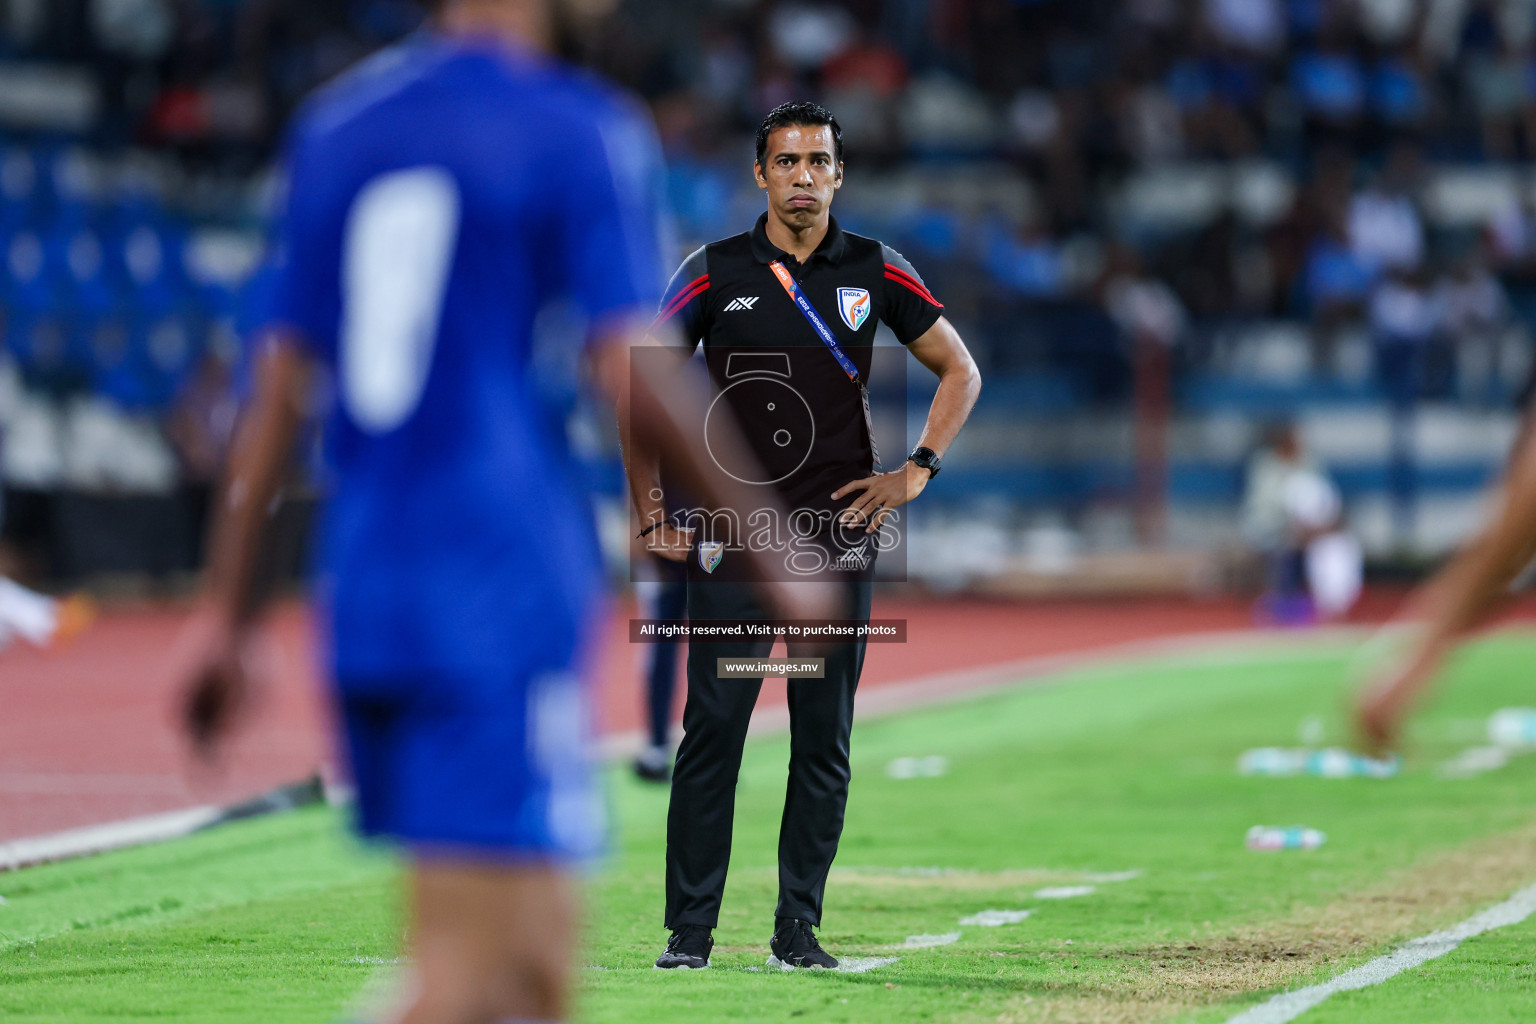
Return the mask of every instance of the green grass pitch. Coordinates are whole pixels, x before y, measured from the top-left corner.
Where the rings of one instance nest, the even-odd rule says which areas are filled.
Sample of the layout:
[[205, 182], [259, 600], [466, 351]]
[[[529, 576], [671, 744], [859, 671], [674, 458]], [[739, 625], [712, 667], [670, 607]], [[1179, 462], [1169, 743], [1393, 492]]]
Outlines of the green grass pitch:
[[[655, 972], [650, 965], [663, 944], [661, 875], [666, 794], [615, 772], [609, 783], [619, 843], [592, 879], [578, 1018], [592, 1022], [803, 1020], [807, 1022], [1223, 1020], [1273, 990], [1326, 979], [1414, 935], [1453, 923], [1536, 878], [1536, 756], [1472, 778], [1443, 778], [1437, 766], [1481, 740], [1485, 718], [1500, 706], [1536, 704], [1536, 638], [1517, 634], [1486, 639], [1461, 653], [1439, 698], [1413, 723], [1404, 773], [1392, 780], [1240, 777], [1235, 760], [1250, 746], [1297, 746], [1302, 721], [1320, 717], [1326, 743], [1342, 743], [1347, 650], [1300, 641], [1247, 654], [1213, 651], [1074, 672], [1040, 685], [858, 724], [853, 737], [854, 781], [842, 847], [828, 888], [822, 944], [839, 957], [899, 958], [865, 973], [765, 972], [787, 741], [776, 735], [750, 743], [740, 780], [732, 870], [710, 972]], [[0, 1019], [18, 1024], [84, 1021], [333, 1022], [396, 955], [398, 865], [387, 855], [358, 849], [333, 811], [318, 809], [220, 828], [181, 841], [0, 876]], [[1490, 933], [1374, 989], [1339, 995], [1301, 1018], [1304, 1022], [1518, 1020], [1536, 1018], [1531, 922]], [[1316, 826], [1330, 837], [1316, 852], [1255, 853], [1244, 848], [1245, 829], [1257, 824]], [[884, 769], [895, 757], [945, 757], [943, 776], [893, 780]], [[959, 922], [987, 909], [1033, 911], [1025, 920], [992, 928]], [[961, 933], [957, 942], [908, 949], [908, 937]], [[1088, 895], [1044, 899], [1040, 889], [1090, 885]]]

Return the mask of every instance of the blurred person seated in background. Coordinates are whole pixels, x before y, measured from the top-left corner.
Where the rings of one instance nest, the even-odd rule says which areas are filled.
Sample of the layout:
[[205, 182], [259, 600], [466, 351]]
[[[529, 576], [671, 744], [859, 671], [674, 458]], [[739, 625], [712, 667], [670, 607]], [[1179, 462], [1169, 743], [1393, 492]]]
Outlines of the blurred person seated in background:
[[1420, 153], [1413, 145], [1403, 142], [1393, 146], [1386, 165], [1365, 187], [1354, 195], [1348, 207], [1347, 228], [1349, 243], [1355, 255], [1377, 272], [1411, 271], [1424, 264], [1426, 249], [1426, 234], [1422, 216], [1415, 198], [1423, 173]]
[[1487, 408], [1502, 404], [1509, 394], [1504, 381], [1510, 358], [1508, 331], [1511, 321], [1510, 305], [1503, 286], [1489, 269], [1481, 244], [1471, 247], [1455, 261], [1452, 271], [1438, 281], [1433, 294], [1436, 308], [1440, 310], [1446, 335], [1455, 357], [1457, 395], [1461, 400]]
[[1443, 297], [1430, 291], [1424, 270], [1403, 268], [1387, 274], [1372, 292], [1368, 316], [1376, 361], [1378, 381], [1391, 409], [1391, 442], [1388, 471], [1388, 486], [1393, 508], [1393, 527], [1398, 546], [1405, 547], [1413, 542], [1418, 490], [1414, 433], [1419, 404], [1426, 399], [1448, 397], [1452, 392], [1454, 373], [1453, 355], [1446, 338]]
[[200, 563], [203, 540], [206, 534], [213, 491], [224, 468], [234, 433], [239, 404], [230, 358], [211, 348], [200, 361], [194, 374], [178, 395], [165, 424], [165, 433], [177, 456], [182, 499], [189, 521], [187, 535], [191, 549], [184, 554], [186, 568], [193, 569]]
[[[23, 571], [23, 560], [8, 540], [0, 540], [0, 652], [20, 638], [35, 647], [59, 649], [91, 625], [96, 616], [95, 604], [86, 594], [78, 593], [57, 599], [24, 587], [11, 578]], [[15, 409], [17, 383], [10, 365], [0, 365], [0, 465], [4, 464], [4, 437]], [[4, 522], [5, 504], [0, 501], [0, 523]], [[0, 364], [6, 358], [0, 354]]]
[[[1328, 177], [1316, 184], [1306, 202], [1291, 215], [1295, 223], [1287, 228], [1292, 236], [1279, 244], [1293, 251], [1283, 254], [1295, 264], [1300, 275], [1300, 296], [1311, 315], [1312, 372], [1323, 377], [1336, 374], [1336, 357], [1340, 339], [1366, 306], [1375, 276], [1373, 267], [1356, 252], [1350, 237], [1346, 197], [1350, 172], [1348, 163], [1335, 160], [1327, 168]], [[1306, 230], [1315, 232], [1301, 247], [1296, 244]]]
[[18, 638], [38, 648], [57, 649], [64, 646], [93, 622], [96, 614], [94, 602], [87, 596], [79, 593], [58, 599], [31, 590], [4, 576], [0, 576], [0, 652], [10, 646]]
[[1359, 597], [1363, 576], [1363, 554], [1359, 542], [1344, 529], [1341, 494], [1321, 465], [1306, 452], [1295, 424], [1284, 421], [1268, 428], [1263, 445], [1249, 461], [1244, 500], [1244, 536], [1266, 562], [1268, 584], [1257, 610], [1261, 619], [1291, 626], [1344, 617]]

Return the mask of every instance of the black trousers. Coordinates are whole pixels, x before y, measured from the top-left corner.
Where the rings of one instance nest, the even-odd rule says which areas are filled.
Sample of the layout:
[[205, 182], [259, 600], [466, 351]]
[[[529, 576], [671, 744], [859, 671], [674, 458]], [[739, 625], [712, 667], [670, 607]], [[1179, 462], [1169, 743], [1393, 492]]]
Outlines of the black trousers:
[[[717, 926], [730, 856], [735, 795], [745, 738], [762, 679], [718, 679], [716, 659], [723, 657], [765, 657], [772, 647], [772, 640], [689, 643], [683, 739], [674, 766], [668, 819], [665, 925], [672, 929], [685, 925]], [[788, 644], [789, 655], [825, 657], [825, 678], [787, 680], [791, 733], [789, 773], [778, 847], [779, 895], [775, 916], [820, 924], [825, 883], [841, 836], [850, 779], [849, 753], [855, 691], [864, 660], [865, 640], [817, 646]], [[691, 622], [711, 619], [760, 620], [768, 618], [748, 584], [718, 580], [696, 580], [692, 572], [688, 588], [688, 614]], [[846, 619], [868, 620], [873, 584], [867, 579], [825, 584], [843, 588], [847, 593]]]

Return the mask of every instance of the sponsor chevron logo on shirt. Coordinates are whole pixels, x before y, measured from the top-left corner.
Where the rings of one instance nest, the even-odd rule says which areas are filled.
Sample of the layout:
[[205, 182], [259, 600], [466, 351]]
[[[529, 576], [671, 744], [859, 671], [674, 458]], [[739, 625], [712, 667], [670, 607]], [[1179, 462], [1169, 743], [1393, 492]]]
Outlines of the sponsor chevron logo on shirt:
[[758, 301], [760, 296], [751, 296], [749, 297], [739, 297], [733, 300], [724, 307], [725, 311], [742, 310], [751, 310]]

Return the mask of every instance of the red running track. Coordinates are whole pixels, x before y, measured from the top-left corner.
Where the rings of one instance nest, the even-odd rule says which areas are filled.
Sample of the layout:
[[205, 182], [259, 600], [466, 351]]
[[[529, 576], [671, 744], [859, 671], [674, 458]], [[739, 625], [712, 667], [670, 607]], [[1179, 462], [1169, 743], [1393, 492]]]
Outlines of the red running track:
[[[304, 776], [331, 760], [328, 716], [314, 664], [312, 639], [302, 607], [288, 604], [276, 613], [271, 623], [276, 672], [218, 769], [193, 764], [177, 733], [166, 665], [183, 613], [164, 607], [110, 611], [69, 649], [51, 654], [14, 646], [0, 655], [0, 841], [200, 804], [229, 802]], [[908, 620], [907, 644], [870, 644], [861, 691], [956, 670], [1033, 657], [1090, 651], [1139, 640], [1252, 627], [1249, 605], [1241, 601], [1001, 602], [892, 598], [875, 602], [875, 617]], [[603, 730], [610, 733], [637, 729], [642, 715], [638, 665], [646, 647], [627, 643], [628, 606], [619, 607], [610, 624], [598, 665]], [[1401, 599], [1397, 593], [1370, 594], [1359, 616], [1362, 621], [1382, 621]], [[784, 682], [771, 680], [764, 686], [758, 708], [784, 705]], [[1536, 616], [1536, 599], [1511, 611], [1520, 617]]]

